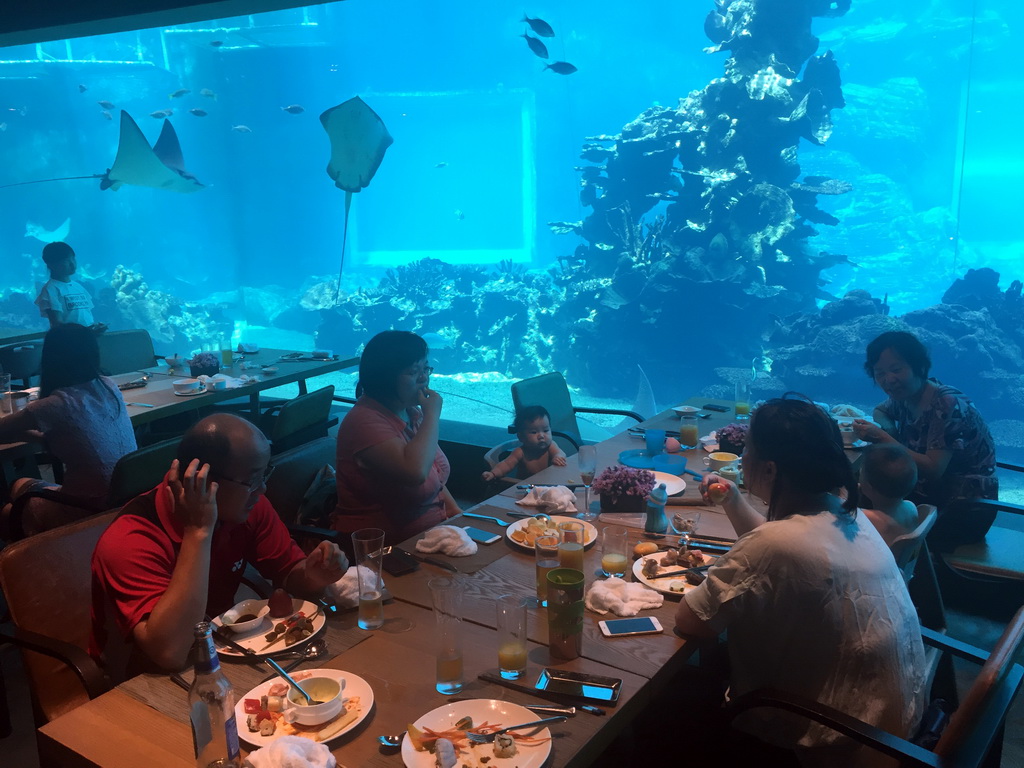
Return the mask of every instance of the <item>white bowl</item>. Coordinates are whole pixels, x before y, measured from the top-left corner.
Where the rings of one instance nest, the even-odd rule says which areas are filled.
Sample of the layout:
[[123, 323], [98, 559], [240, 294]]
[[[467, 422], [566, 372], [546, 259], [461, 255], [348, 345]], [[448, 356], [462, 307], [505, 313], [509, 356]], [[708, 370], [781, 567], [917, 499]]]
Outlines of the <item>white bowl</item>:
[[325, 677], [313, 677], [296, 681], [313, 699], [322, 702], [314, 705], [309, 705], [301, 694], [290, 686], [287, 696], [287, 713], [292, 720], [302, 725], [319, 725], [332, 719], [340, 713], [343, 703], [344, 679], [338, 680]]
[[[234, 632], [240, 634], [252, 631], [263, 624], [266, 618], [267, 608], [266, 601], [260, 600], [246, 600], [237, 604], [220, 616], [220, 620], [224, 626], [229, 628]], [[241, 622], [236, 621], [239, 617], [248, 614], [254, 614], [257, 618]]]
[[680, 415], [690, 415], [698, 413], [701, 409], [697, 407], [684, 405], [671, 408], [673, 411]]
[[201, 383], [197, 380], [199, 379], [189, 378], [175, 380], [172, 384], [175, 392], [183, 394], [198, 391], [201, 387]]

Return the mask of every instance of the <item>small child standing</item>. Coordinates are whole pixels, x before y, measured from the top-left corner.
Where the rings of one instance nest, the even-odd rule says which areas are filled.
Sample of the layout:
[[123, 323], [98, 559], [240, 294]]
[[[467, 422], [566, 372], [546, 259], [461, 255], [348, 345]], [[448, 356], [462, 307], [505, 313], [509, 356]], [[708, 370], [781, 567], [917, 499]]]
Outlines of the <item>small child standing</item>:
[[897, 538], [912, 531], [918, 525], [918, 512], [916, 506], [905, 499], [916, 487], [918, 476], [917, 466], [905, 447], [895, 443], [876, 443], [868, 447], [864, 452], [860, 476], [860, 490], [875, 504], [875, 509], [863, 509], [865, 514], [876, 528], [888, 546]]
[[42, 257], [50, 272], [51, 278], [44, 285], [35, 301], [40, 310], [41, 316], [48, 319], [51, 328], [67, 323], [74, 323], [100, 330], [93, 321], [93, 301], [90, 295], [81, 284], [71, 279], [77, 269], [76, 256], [74, 250], [66, 243], [58, 241], [47, 244], [43, 249]]
[[514, 470], [519, 478], [525, 478], [542, 470], [553, 464], [559, 466], [566, 466], [566, 456], [553, 440], [551, 430], [549, 413], [541, 406], [526, 406], [517, 413], [514, 424], [521, 445], [515, 448], [509, 456], [482, 475], [485, 481], [503, 477]]

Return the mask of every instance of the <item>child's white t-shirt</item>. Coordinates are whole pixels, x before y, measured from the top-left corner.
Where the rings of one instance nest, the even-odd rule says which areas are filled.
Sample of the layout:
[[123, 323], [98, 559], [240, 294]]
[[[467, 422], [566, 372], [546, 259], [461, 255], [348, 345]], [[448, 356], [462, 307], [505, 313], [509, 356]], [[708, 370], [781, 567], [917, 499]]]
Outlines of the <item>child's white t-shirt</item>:
[[48, 317], [47, 310], [52, 310], [60, 314], [60, 323], [77, 323], [87, 327], [93, 325], [94, 321], [92, 311], [94, 306], [92, 298], [82, 285], [73, 280], [67, 282], [51, 279], [42, 288], [35, 302], [40, 309], [40, 313], [43, 318]]

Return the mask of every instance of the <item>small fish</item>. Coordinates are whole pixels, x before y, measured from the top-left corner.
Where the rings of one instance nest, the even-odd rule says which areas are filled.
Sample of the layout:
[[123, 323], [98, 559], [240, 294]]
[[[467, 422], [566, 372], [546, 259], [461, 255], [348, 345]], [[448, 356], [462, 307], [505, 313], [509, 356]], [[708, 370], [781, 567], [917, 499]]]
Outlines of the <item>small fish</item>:
[[201, 109], [197, 108], [189, 109], [189, 113], [197, 117], [203, 117], [207, 116], [207, 112]]
[[101, 110], [101, 114], [104, 118], [108, 120], [113, 120], [112, 115], [110, 111], [106, 110]]
[[209, 45], [212, 47], [217, 48], [221, 47], [223, 45], [223, 41], [217, 40], [212, 40], [214, 41], [210, 41]]
[[454, 212], [455, 217], [460, 221], [465, 219], [465, 215], [463, 211], [460, 209], [456, 209]]
[[82, 84], [78, 84], [78, 88], [80, 93], [83, 93], [88, 90], [87, 86], [86, 86]]
[[534, 54], [543, 59], [549, 58], [548, 50], [542, 41], [527, 34], [520, 35], [526, 40], [529, 47]]
[[159, 110], [150, 113], [150, 117], [157, 119], [167, 118], [173, 114], [173, 110], [169, 109]]
[[190, 89], [185, 88], [181, 88], [167, 95], [170, 99], [180, 98], [187, 94], [191, 93]]
[[557, 61], [545, 66], [545, 70], [550, 69], [556, 73], [562, 75], [569, 75], [577, 71], [577, 67], [567, 62], [561, 61]]
[[438, 168], [442, 168], [447, 167], [448, 163], [444, 161], [440, 162], [439, 162], [433, 167]]
[[251, 133], [252, 129], [245, 125], [236, 125], [231, 128], [231, 130], [241, 133]]
[[115, 104], [109, 101], [105, 100], [101, 100], [96, 102], [102, 109], [110, 110], [115, 109]]
[[211, 90], [205, 88], [200, 91], [200, 95], [203, 97], [208, 98], [215, 100], [217, 99], [217, 94]]
[[554, 37], [555, 34], [551, 26], [545, 21], [539, 18], [531, 18], [524, 14], [524, 18], [520, 21], [527, 23], [533, 31], [533, 32], [541, 37]]
[[281, 109], [286, 112], [290, 114], [299, 114], [305, 111], [303, 107], [297, 104], [293, 104], [286, 107], [282, 107]]

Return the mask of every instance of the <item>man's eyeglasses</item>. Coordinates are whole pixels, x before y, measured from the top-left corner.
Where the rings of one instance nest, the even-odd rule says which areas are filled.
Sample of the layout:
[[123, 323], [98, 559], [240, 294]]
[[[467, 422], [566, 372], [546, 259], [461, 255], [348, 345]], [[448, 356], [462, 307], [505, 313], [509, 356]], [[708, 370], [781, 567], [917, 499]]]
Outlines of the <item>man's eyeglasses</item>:
[[257, 492], [260, 488], [264, 487], [276, 468], [274, 465], [269, 465], [257, 480], [241, 481], [218, 473], [217, 478], [245, 487], [250, 494]]
[[425, 376], [429, 377], [434, 371], [434, 367], [430, 366], [424, 366], [409, 369], [403, 372], [405, 374], [415, 378], [420, 378], [421, 376]]

